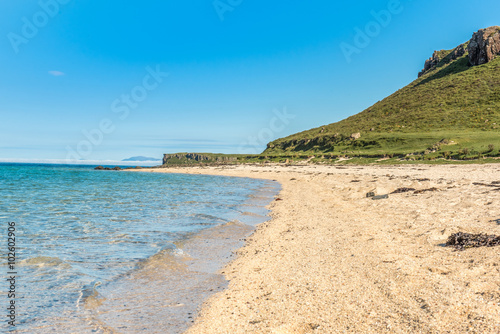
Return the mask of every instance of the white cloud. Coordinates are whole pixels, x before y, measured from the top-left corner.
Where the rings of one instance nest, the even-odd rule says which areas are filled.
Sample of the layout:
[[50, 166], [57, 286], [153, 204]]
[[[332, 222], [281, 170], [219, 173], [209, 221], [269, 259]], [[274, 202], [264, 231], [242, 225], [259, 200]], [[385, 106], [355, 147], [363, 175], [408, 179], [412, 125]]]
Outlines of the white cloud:
[[64, 72], [58, 71], [50, 71], [48, 72], [50, 75], [57, 76], [64, 76], [65, 74]]
[[27, 163], [50, 164], [66, 164], [89, 165], [95, 165], [118, 166], [155, 166], [161, 164], [157, 161], [136, 161], [128, 162], [113, 160], [77, 160], [55, 159], [31, 159], [11, 158], [13, 159], [5, 158], [0, 158], [0, 163]]

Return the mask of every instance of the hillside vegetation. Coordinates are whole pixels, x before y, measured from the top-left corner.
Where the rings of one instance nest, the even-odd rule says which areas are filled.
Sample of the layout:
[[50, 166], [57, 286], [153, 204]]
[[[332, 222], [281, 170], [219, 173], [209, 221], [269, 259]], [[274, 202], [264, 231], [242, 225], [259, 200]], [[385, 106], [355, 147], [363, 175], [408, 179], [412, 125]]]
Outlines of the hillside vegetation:
[[499, 131], [500, 127], [500, 56], [482, 65], [471, 67], [465, 43], [457, 59], [457, 49], [437, 51], [434, 55], [435, 66], [425, 72], [415, 81], [360, 113], [338, 122], [299, 133], [271, 142], [263, 154], [274, 155], [319, 154], [373, 157], [380, 156], [396, 156], [417, 159], [453, 158], [462, 159], [485, 156], [498, 156], [500, 147]]

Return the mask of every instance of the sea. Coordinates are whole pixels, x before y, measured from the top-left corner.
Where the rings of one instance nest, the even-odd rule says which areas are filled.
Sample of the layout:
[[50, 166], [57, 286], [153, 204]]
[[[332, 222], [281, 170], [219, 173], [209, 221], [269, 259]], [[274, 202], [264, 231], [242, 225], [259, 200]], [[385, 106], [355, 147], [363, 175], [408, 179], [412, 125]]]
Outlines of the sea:
[[[220, 270], [235, 256], [235, 251], [242, 246], [257, 224], [269, 220], [266, 207], [280, 190], [279, 184], [273, 181], [216, 176], [94, 170], [94, 166], [0, 163], [0, 225], [2, 277], [0, 281], [2, 322], [2, 331], [17, 333], [182, 333], [193, 323], [204, 301], [217, 292], [226, 288], [228, 283]], [[12, 301], [15, 309], [12, 317]]]

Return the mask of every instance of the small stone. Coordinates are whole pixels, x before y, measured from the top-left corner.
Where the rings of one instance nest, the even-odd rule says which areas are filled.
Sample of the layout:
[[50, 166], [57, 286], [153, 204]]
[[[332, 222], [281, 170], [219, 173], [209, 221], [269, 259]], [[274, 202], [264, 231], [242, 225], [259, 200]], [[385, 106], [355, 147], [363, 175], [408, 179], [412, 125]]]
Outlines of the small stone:
[[380, 195], [372, 197], [372, 200], [375, 200], [386, 199], [390, 197], [386, 194], [384, 195]]
[[359, 139], [361, 137], [361, 133], [355, 133], [351, 134], [350, 138], [354, 140], [357, 139]]

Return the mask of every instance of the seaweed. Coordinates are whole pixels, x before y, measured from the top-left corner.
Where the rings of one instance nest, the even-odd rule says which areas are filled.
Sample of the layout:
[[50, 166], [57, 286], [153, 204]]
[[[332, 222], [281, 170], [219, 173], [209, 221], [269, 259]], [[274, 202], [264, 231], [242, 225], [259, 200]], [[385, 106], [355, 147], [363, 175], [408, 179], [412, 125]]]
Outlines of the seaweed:
[[453, 247], [457, 249], [462, 250], [469, 248], [482, 247], [491, 247], [500, 245], [500, 236], [483, 234], [472, 234], [460, 232], [451, 235], [446, 242], [446, 246]]
[[415, 189], [414, 188], [410, 188], [402, 187], [404, 188], [399, 188], [392, 192], [391, 194], [405, 193], [406, 192], [415, 191]]
[[433, 187], [432, 188], [419, 190], [414, 191], [414, 194], [418, 194], [426, 192], [433, 192], [438, 190], [437, 188]]

